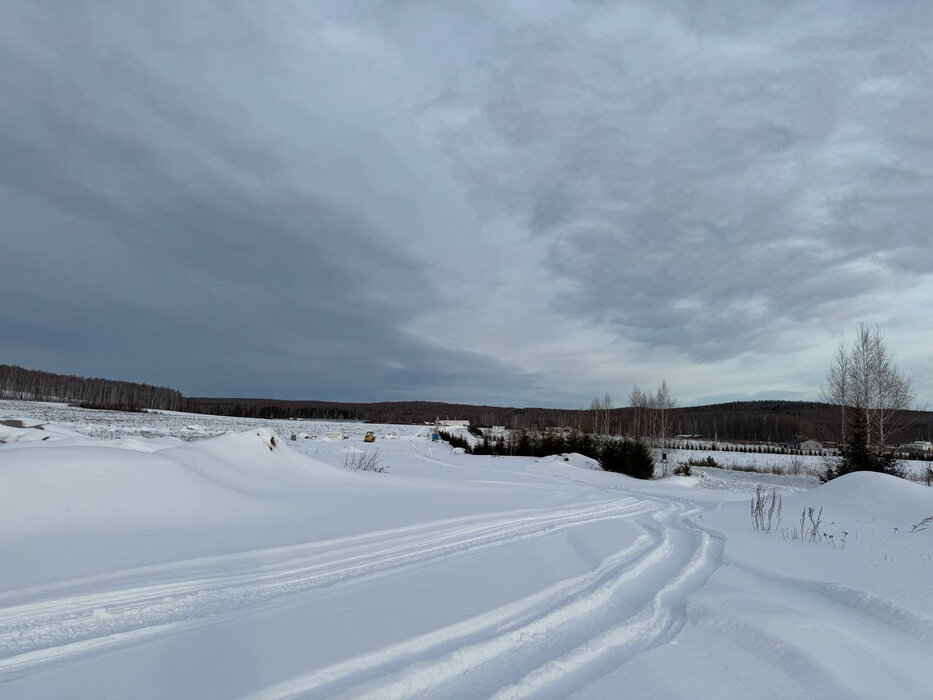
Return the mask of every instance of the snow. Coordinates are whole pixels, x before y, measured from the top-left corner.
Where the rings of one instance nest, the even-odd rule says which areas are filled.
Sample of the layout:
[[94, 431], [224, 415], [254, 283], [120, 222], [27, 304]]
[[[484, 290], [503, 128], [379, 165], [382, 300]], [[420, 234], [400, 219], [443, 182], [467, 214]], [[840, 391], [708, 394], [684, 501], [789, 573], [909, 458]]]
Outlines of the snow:
[[[878, 474], [851, 474], [821, 486], [810, 476], [695, 468], [693, 476], [641, 481], [601, 471], [591, 459], [573, 454], [534, 458], [471, 456], [432, 441], [425, 426], [236, 419], [169, 413], [123, 414], [24, 402], [0, 402], [0, 559], [0, 673], [0, 697], [418, 697], [739, 698], [756, 697], [933, 698], [933, 528], [913, 528], [933, 512], [933, 488]], [[758, 485], [782, 495], [782, 522], [769, 535], [752, 529], [748, 501]], [[808, 507], [822, 510], [820, 541], [801, 541], [786, 535]], [[341, 468], [348, 455], [376, 454], [388, 473], [348, 472]], [[328, 442], [323, 433], [340, 430], [350, 439]], [[362, 442], [371, 429], [377, 442]]]

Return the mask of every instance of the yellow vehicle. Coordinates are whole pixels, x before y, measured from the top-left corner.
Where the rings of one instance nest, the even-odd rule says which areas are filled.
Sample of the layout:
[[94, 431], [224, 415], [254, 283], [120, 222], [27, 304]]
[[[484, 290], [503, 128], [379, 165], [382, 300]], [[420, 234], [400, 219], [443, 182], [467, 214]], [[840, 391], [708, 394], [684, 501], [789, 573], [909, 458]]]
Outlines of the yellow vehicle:
[[375, 436], [373, 432], [370, 431], [365, 433], [364, 438], [364, 442], [369, 442], [367, 443], [375, 442]]

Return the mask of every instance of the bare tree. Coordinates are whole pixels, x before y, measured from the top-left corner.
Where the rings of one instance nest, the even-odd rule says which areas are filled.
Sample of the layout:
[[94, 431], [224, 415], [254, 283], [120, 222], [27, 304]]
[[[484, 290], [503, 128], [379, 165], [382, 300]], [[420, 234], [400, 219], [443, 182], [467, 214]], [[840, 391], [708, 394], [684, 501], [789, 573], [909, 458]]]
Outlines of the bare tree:
[[906, 411], [910, 409], [915, 398], [910, 377], [901, 373], [896, 364], [894, 356], [878, 327], [861, 323], [858, 328], [855, 341], [850, 345], [843, 343], [839, 345], [826, 377], [826, 382], [821, 392], [824, 400], [839, 407], [842, 421], [841, 434], [844, 442], [848, 409], [863, 411], [867, 428], [869, 444], [879, 449], [887, 447], [891, 436], [906, 425], [907, 416]]
[[650, 400], [648, 394], [635, 384], [632, 389], [629, 398], [630, 406], [634, 409], [631, 429], [632, 435], [636, 438], [644, 438], [647, 434], [649, 430], [649, 422]]
[[612, 409], [613, 409], [614, 405], [611, 395], [607, 392], [603, 397], [602, 403], [603, 415], [603, 430], [608, 433], [611, 432], [609, 423]]
[[673, 416], [672, 411], [676, 406], [676, 400], [671, 393], [665, 379], [661, 384], [657, 390], [654, 398], [655, 410], [657, 417], [657, 432], [656, 437], [660, 439], [660, 443], [661, 447], [666, 447], [671, 436], [673, 421]]
[[853, 403], [852, 388], [849, 380], [851, 376], [849, 354], [847, 344], [843, 341], [838, 346], [833, 361], [826, 375], [826, 383], [821, 389], [821, 397], [824, 402], [839, 407], [840, 413], [840, 442], [844, 442], [846, 438], [846, 431], [848, 419], [847, 412], [848, 406]]
[[872, 391], [872, 428], [875, 432], [878, 446], [883, 449], [888, 446], [889, 437], [906, 427], [909, 418], [906, 412], [913, 405], [915, 398], [910, 377], [899, 372], [893, 355], [884, 342], [883, 336], [876, 329], [873, 337], [875, 380]]
[[610, 394], [606, 393], [603, 397], [596, 396], [591, 400], [590, 409], [593, 419], [593, 434], [599, 434], [600, 430], [600, 426], [602, 426], [604, 433], [607, 429], [610, 412], [613, 407], [613, 401]]
[[672, 409], [677, 406], [665, 379], [655, 392], [647, 392], [643, 390], [636, 384], [631, 391], [629, 398], [630, 405], [633, 409], [631, 431], [634, 437], [659, 446], [664, 446], [671, 435], [673, 423]]

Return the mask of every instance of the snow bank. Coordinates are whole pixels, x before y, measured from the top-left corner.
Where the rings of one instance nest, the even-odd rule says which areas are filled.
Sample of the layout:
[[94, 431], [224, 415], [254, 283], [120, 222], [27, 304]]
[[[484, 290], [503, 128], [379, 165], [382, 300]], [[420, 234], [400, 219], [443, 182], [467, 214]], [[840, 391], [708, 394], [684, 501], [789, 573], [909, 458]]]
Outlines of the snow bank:
[[29, 418], [5, 418], [0, 424], [0, 443], [41, 442], [66, 438], [83, 438], [80, 434], [58, 425], [50, 424], [45, 424], [40, 421]]
[[577, 468], [593, 470], [602, 470], [597, 460], [588, 457], [579, 453], [567, 453], [565, 454], [551, 455], [538, 460], [542, 463], [554, 463], [563, 464]]
[[85, 529], [106, 527], [198, 524], [215, 517], [223, 517], [255, 505], [247, 502], [253, 497], [274, 493], [286, 493], [315, 482], [346, 478], [345, 473], [279, 445], [271, 447], [272, 434], [268, 431], [254, 431], [165, 448], [147, 450], [145, 445], [132, 444], [124, 447], [84, 445], [0, 451], [0, 526], [3, 530], [32, 532], [74, 525]]
[[933, 489], [889, 475], [871, 472], [856, 472], [835, 479], [808, 492], [785, 497], [783, 502], [785, 514], [796, 512], [807, 506], [823, 507], [825, 513], [852, 523], [872, 523], [885, 524], [904, 529], [933, 514]]

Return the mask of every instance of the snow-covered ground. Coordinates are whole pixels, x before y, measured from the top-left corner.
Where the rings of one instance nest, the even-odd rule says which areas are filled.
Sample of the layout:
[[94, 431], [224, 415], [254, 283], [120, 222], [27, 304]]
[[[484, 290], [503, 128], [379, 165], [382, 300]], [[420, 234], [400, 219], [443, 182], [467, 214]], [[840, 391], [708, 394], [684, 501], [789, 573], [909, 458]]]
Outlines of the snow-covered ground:
[[[272, 429], [288, 439], [293, 434], [306, 438], [321, 437], [327, 432], [345, 432], [356, 438], [361, 438], [366, 431], [373, 430], [380, 436], [390, 433], [410, 435], [425, 433], [428, 427], [412, 426], [371, 425], [356, 421], [265, 420], [150, 410], [136, 413], [82, 409], [59, 403], [0, 400], [0, 418], [23, 418], [32, 423], [52, 423], [90, 437], [105, 440], [127, 437], [162, 437], [188, 441], [256, 428]], [[0, 432], [0, 440], [5, 439]]]
[[[446, 443], [432, 443], [425, 427], [228, 419], [180, 414], [120, 414], [83, 411], [55, 405], [0, 402], [0, 591], [0, 698], [100, 697], [373, 697], [933, 698], [933, 526], [920, 523], [933, 513], [933, 489], [882, 475], [857, 473], [819, 487], [812, 478], [700, 468], [693, 476], [643, 482], [604, 472], [580, 454], [541, 459], [454, 454]], [[748, 501], [758, 483], [782, 495], [782, 521], [770, 535], [752, 529]], [[794, 539], [802, 511], [823, 508], [818, 542]], [[375, 452], [386, 473], [347, 472], [343, 463]], [[350, 440], [323, 439], [332, 430], [346, 430]], [[365, 430], [376, 430], [376, 443], [362, 442]]]

